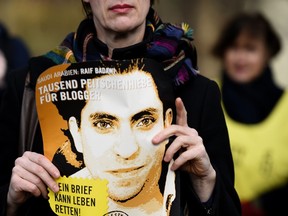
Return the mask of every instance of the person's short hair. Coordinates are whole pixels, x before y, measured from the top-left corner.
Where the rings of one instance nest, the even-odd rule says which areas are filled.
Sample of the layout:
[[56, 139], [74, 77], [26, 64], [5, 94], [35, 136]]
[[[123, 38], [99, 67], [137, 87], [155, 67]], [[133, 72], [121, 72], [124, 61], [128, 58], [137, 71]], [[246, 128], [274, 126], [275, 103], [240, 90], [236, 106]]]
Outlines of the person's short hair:
[[[173, 80], [163, 69], [161, 65], [152, 60], [145, 60], [145, 63], [138, 63], [139, 70], [142, 72], [148, 73], [152, 78], [156, 86], [158, 93], [159, 98], [163, 104], [163, 115], [165, 118], [165, 112], [168, 108], [172, 108], [173, 111], [175, 111], [175, 91], [174, 87]], [[58, 100], [53, 102], [57, 108], [59, 113], [64, 120], [68, 121], [70, 117], [74, 116], [77, 120], [78, 126], [80, 126], [81, 120], [81, 112], [84, 107], [86, 103], [85, 99], [81, 100], [63, 100], [65, 101]], [[100, 74], [86, 74], [85, 79], [102, 78], [104, 76], [110, 76], [112, 75]], [[73, 91], [85, 91], [81, 87], [80, 80], [77, 80], [78, 84], [78, 89], [67, 89], [62, 91], [68, 92]], [[129, 68], [131, 65], [131, 61], [123, 61], [121, 65], [126, 64], [124, 68]], [[61, 80], [64, 81], [70, 78], [66, 76], [62, 76]], [[57, 91], [57, 98], [60, 98], [61, 90]], [[127, 73], [126, 71], [122, 71], [121, 72], [119, 68], [119, 75]], [[153, 71], [153, 73], [148, 72], [148, 70]], [[117, 63], [114, 64], [117, 65]]]
[[[90, 4], [91, 3], [87, 3], [82, 0], [81, 0], [82, 2], [83, 8], [87, 17], [88, 18], [92, 18], [92, 10]], [[150, 0], [150, 4], [153, 5], [154, 4], [154, 0]]]
[[244, 12], [237, 15], [228, 22], [221, 33], [220, 36], [212, 49], [212, 54], [217, 57], [222, 58], [226, 50], [234, 44], [240, 34], [244, 33], [248, 35], [249, 37], [254, 38], [263, 38], [265, 45], [268, 50], [271, 58], [277, 55], [281, 49], [281, 43], [280, 39], [278, 35], [271, 24], [263, 14], [259, 12], [250, 13]]

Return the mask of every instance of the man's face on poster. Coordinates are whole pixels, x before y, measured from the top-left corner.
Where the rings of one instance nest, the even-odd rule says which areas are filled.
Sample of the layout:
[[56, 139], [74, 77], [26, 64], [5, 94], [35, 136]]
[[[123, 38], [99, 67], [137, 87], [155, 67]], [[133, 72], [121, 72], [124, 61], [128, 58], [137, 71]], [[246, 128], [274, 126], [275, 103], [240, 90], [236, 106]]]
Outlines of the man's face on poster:
[[144, 88], [132, 88], [129, 90], [120, 90], [115, 87], [111, 88], [105, 88], [85, 87], [89, 91], [97, 91], [100, 96], [100, 100], [93, 100], [87, 101], [85, 106], [82, 111], [80, 128], [78, 129], [81, 145], [78, 149], [83, 152], [85, 164], [93, 178], [108, 179], [108, 192], [111, 199], [124, 201], [137, 195], [141, 190], [145, 190], [145, 185], [149, 182], [157, 185], [161, 171], [161, 165], [167, 141], [159, 145], [152, 145], [152, 138], [166, 126], [171, 124], [172, 118], [172, 110], [167, 110], [165, 120], [163, 117], [163, 106], [162, 102], [159, 98], [157, 89], [151, 76], [144, 72], [138, 71], [136, 72], [96, 78], [103, 84], [116, 80], [138, 82], [148, 86]]

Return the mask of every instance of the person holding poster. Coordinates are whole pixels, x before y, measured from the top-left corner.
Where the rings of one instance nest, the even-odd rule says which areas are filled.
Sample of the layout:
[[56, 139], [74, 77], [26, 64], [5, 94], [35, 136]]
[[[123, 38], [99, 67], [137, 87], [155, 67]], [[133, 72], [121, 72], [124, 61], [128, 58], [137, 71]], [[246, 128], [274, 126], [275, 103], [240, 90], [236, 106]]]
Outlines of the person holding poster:
[[[113, 131], [112, 122], [119, 126], [116, 114], [122, 116], [128, 113], [118, 111], [118, 107], [114, 107], [118, 112], [114, 115], [98, 114], [96, 103], [89, 115], [86, 108], [93, 103], [88, 102], [81, 113], [81, 119], [69, 114], [68, 130], [78, 152], [83, 154], [83, 161], [81, 165], [81, 154], [74, 159], [73, 166], [77, 168], [67, 177], [61, 175], [63, 171], [53, 162], [53, 154], [57, 153], [57, 148], [52, 151], [46, 151], [47, 137], [59, 147], [60, 143], [54, 128], [55, 120], [50, 123], [51, 132], [42, 127], [47, 118], [43, 118], [42, 106], [59, 101], [58, 90], [65, 90], [60, 99], [72, 101], [66, 111], [74, 113], [76, 108], [75, 97], [102, 101], [108, 95], [106, 91], [97, 92], [93, 86], [98, 79], [91, 78], [90, 88], [86, 86], [83, 94], [78, 89], [75, 81], [62, 81], [59, 77], [79, 76], [80, 81], [85, 74], [110, 73], [109, 69], [89, 67], [91, 62], [110, 62], [140, 59], [152, 59], [161, 65], [162, 71], [173, 84], [174, 118], [171, 125], [169, 111], [158, 123], [157, 129], [149, 135], [141, 136], [153, 144], [151, 149], [160, 151], [168, 140], [163, 153], [163, 164], [169, 164], [166, 177], [161, 174], [160, 179], [166, 178], [170, 171], [175, 174], [174, 181], [175, 195], [168, 190], [166, 203], [164, 186], [159, 183], [160, 193], [164, 196], [160, 200], [161, 205], [170, 204], [169, 211], [158, 214], [174, 216], [189, 215], [195, 216], [202, 215], [241, 215], [240, 202], [234, 186], [234, 169], [227, 129], [220, 101], [220, 93], [217, 84], [198, 73], [196, 51], [193, 45], [192, 31], [187, 24], [175, 25], [163, 22], [151, 6], [153, 2], [149, 0], [82, 0], [87, 16], [80, 24], [76, 32], [68, 34], [61, 45], [42, 56], [31, 58], [29, 67], [11, 75], [0, 114], [0, 136], [1, 140], [0, 167], [1, 176], [0, 203], [1, 215], [102, 215], [148, 215], [152, 212], [160, 212], [160, 206], [151, 200], [150, 205], [145, 206], [145, 211], [140, 213], [131, 203], [127, 206], [131, 211], [123, 212], [92, 210], [100, 205], [107, 205], [105, 199], [89, 196], [102, 194], [95, 193], [95, 181], [111, 198], [113, 193], [112, 189], [106, 190], [107, 181], [85, 179], [89, 174], [97, 176], [92, 169], [95, 165], [104, 170], [107, 164], [101, 166], [100, 162], [93, 160], [96, 153], [88, 148], [88, 140], [84, 141], [84, 133], [90, 133], [89, 137], [97, 136], [91, 130]], [[135, 168], [135, 179], [142, 178], [137, 187], [150, 185], [155, 180], [147, 180], [143, 186], [144, 177], [151, 178], [148, 166], [152, 158], [157, 165], [156, 152], [151, 150], [147, 164], [139, 163], [133, 167], [127, 165], [120, 168], [110, 167], [104, 175], [118, 176], [118, 180], [128, 187], [134, 178], [125, 182], [125, 174], [119, 172]], [[140, 96], [144, 93], [140, 91], [129, 98], [139, 96], [133, 105], [120, 94], [109, 101], [122, 101], [134, 117], [131, 122], [121, 118], [127, 129], [130, 123], [134, 124], [143, 112], [137, 113], [135, 109], [140, 107]], [[152, 126], [153, 116], [160, 112], [149, 108], [145, 113], [146, 119], [138, 125]], [[79, 70], [70, 70], [66, 65], [84, 64], [89, 66]], [[123, 196], [121, 202], [137, 191], [135, 187], [130, 187], [128, 197]], [[56, 116], [55, 109], [45, 109], [48, 116]], [[84, 130], [83, 115], [92, 128]], [[82, 170], [85, 178], [72, 177]], [[147, 78], [142, 72], [143, 68], [139, 68], [138, 77]], [[108, 76], [99, 79], [102, 87]], [[125, 141], [132, 138], [124, 136], [116, 139]], [[161, 104], [154, 91], [155, 104]], [[59, 69], [52, 74], [48, 74], [55, 67]], [[153, 96], [153, 86], [147, 89]], [[105, 153], [107, 161], [113, 164], [109, 159], [110, 155]], [[102, 149], [110, 146], [107, 140]], [[166, 109], [163, 102], [162, 112], [166, 113]], [[124, 76], [118, 75], [119, 79], [125, 81]], [[57, 79], [53, 84], [48, 85], [51, 80]], [[144, 105], [152, 105], [146, 99]], [[67, 131], [67, 125], [63, 125], [63, 131]], [[147, 204], [144, 198], [140, 204]], [[159, 89], [155, 79], [151, 84], [155, 83]], [[86, 156], [87, 152], [94, 156]], [[103, 121], [102, 116], [109, 122]], [[76, 155], [71, 154], [71, 159]], [[165, 95], [171, 95], [169, 91]], [[111, 134], [106, 136], [113, 138]]]

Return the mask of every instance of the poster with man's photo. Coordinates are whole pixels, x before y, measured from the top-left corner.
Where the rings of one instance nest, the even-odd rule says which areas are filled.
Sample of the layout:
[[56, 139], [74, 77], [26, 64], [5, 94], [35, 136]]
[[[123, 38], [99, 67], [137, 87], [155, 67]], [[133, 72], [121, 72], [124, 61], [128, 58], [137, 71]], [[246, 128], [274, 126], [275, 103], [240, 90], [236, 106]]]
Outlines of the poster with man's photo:
[[49, 201], [51, 208], [57, 215], [100, 216], [128, 216], [144, 216], [148, 215], [165, 216], [169, 215], [169, 211], [175, 197], [175, 173], [169, 169], [169, 164], [163, 161], [165, 150], [170, 142], [166, 140], [157, 145], [152, 143], [153, 137], [175, 121], [174, 93], [172, 81], [159, 64], [152, 60], [142, 59], [120, 61], [100, 61], [59, 65], [50, 68], [41, 74], [37, 81], [36, 90], [36, 102], [38, 115], [43, 138], [45, 156], [55, 164], [61, 173], [61, 177], [57, 181], [60, 189], [57, 194], [49, 190]]

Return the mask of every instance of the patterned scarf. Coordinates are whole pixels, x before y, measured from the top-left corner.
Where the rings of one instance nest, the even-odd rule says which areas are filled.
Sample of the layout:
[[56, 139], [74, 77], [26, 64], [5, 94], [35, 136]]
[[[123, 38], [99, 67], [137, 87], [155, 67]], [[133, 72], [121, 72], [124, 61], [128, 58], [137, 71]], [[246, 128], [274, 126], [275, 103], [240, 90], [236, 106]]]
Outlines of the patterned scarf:
[[[147, 17], [146, 34], [142, 43], [131, 46], [131, 49], [139, 49], [130, 57], [137, 58], [148, 58], [156, 60], [163, 65], [164, 71], [173, 71], [172, 74], [174, 80], [175, 86], [179, 86], [198, 74], [197, 65], [197, 58], [196, 51], [192, 43], [193, 39], [192, 37], [193, 31], [188, 24], [174, 25], [167, 23], [163, 23], [155, 11], [151, 7]], [[107, 50], [107, 46], [97, 39], [96, 29], [92, 19], [84, 19], [81, 23], [76, 33], [70, 33], [59, 46], [46, 54], [45, 56], [50, 59], [56, 64], [71, 63], [100, 60], [109, 60], [106, 50]], [[140, 46], [144, 47], [144, 51], [139, 52]]]

